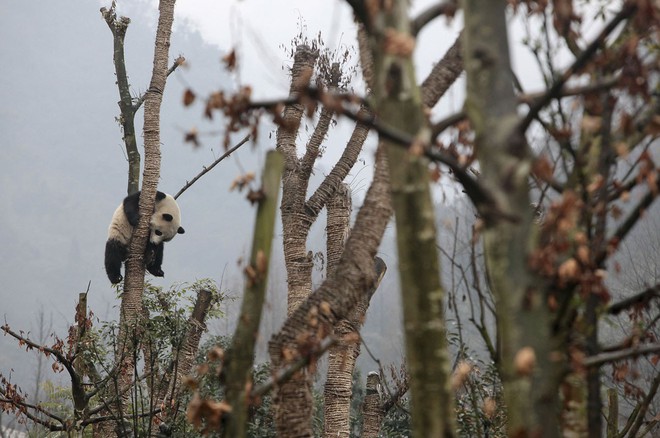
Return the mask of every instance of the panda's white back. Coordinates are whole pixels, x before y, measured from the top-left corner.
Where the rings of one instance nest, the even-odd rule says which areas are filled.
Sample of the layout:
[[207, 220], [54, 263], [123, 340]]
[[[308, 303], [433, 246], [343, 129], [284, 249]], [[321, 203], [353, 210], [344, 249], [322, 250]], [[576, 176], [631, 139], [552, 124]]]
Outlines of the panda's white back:
[[128, 221], [124, 209], [123, 203], [118, 206], [113, 215], [108, 231], [108, 238], [118, 240], [123, 244], [128, 245], [133, 233], [133, 228]]

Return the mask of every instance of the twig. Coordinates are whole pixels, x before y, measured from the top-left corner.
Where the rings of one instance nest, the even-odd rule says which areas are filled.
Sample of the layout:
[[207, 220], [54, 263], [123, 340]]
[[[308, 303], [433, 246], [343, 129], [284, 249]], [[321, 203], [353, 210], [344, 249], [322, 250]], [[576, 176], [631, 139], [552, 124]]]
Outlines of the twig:
[[71, 374], [76, 374], [75, 370], [74, 370], [70, 361], [59, 351], [36, 343], [32, 341], [28, 338], [22, 336], [15, 332], [11, 330], [7, 324], [4, 324], [0, 329], [6, 333], [13, 337], [17, 340], [24, 343], [30, 347], [39, 351], [42, 352], [42, 351], [53, 355], [67, 370]]
[[186, 182], [186, 183], [174, 196], [175, 200], [176, 199], [199, 179], [215, 167], [219, 163], [230, 155], [246, 143], [249, 139], [250, 135], [248, 135], [237, 144], [226, 152], [220, 157], [211, 164], [211, 165], [203, 167], [203, 170], [191, 180]]
[[448, 128], [465, 119], [467, 116], [464, 111], [460, 111], [445, 118], [431, 125], [431, 138], [435, 140], [438, 136]]
[[[561, 88], [555, 97], [560, 98], [582, 95], [591, 93], [605, 89], [608, 89], [616, 84], [620, 79], [620, 77], [610, 77], [597, 82], [587, 84], [587, 85], [568, 88]], [[533, 106], [537, 100], [545, 98], [548, 91], [544, 91], [520, 94], [516, 97], [520, 103], [527, 103]]]
[[[637, 434], [644, 421], [649, 406], [654, 399], [654, 397], [657, 392], [660, 385], [660, 373], [658, 373], [654, 379], [644, 399], [640, 401], [636, 408], [636, 418], [629, 432], [629, 436], [633, 437], [638, 436], [644, 436]], [[657, 422], [657, 418], [655, 421]]]
[[411, 27], [411, 32], [412, 36], [416, 36], [421, 31], [424, 26], [439, 16], [444, 15], [453, 16], [458, 8], [457, 0], [447, 0], [447, 1], [434, 4], [419, 14], [416, 18], [412, 20]]
[[540, 111], [554, 98], [558, 96], [565, 83], [575, 74], [582, 69], [608, 37], [622, 21], [630, 17], [637, 9], [636, 3], [632, 2], [626, 2], [622, 9], [616, 15], [605, 27], [600, 33], [575, 60], [571, 66], [558, 78], [554, 82], [552, 86], [537, 100], [530, 106], [530, 110], [521, 122], [519, 126], [519, 132], [525, 132], [531, 123], [537, 116]]
[[[611, 244], [618, 245], [627, 235], [638, 222], [644, 211], [652, 204], [656, 197], [653, 191], [649, 190], [636, 207], [632, 210], [624, 221], [608, 240]], [[608, 247], [611, 245], [607, 245], [596, 257], [596, 263], [599, 264], [604, 261], [608, 254]]]
[[588, 357], [584, 360], [583, 365], [589, 367], [593, 367], [602, 365], [606, 363], [613, 362], [631, 357], [633, 357], [660, 352], [660, 343], [650, 343], [617, 351], [598, 354]]
[[[64, 425], [65, 423], [65, 419], [54, 414], [44, 409], [40, 406], [21, 401], [18, 401], [13, 398], [0, 398], [0, 403], [7, 403], [15, 406], [17, 405], [26, 408], [20, 412], [31, 420], [47, 428], [51, 431], [58, 431], [65, 430], [63, 426], [59, 426], [49, 421], [31, 413], [28, 409], [30, 409], [43, 414]], [[7, 396], [4, 390], [0, 386], [0, 395]]]
[[642, 292], [629, 297], [611, 305], [607, 309], [607, 314], [616, 315], [622, 311], [634, 306], [645, 304], [655, 298], [660, 298], [660, 284], [657, 284], [649, 288]]
[[[294, 93], [286, 99], [273, 100], [257, 102], [251, 102], [247, 105], [247, 109], [265, 108], [271, 110], [275, 110], [282, 105], [288, 105], [305, 102], [307, 98], [315, 99], [331, 107], [337, 113], [357, 122], [362, 123], [375, 130], [382, 138], [404, 147], [408, 147], [415, 143], [419, 143], [420, 139], [383, 123], [371, 112], [360, 111], [352, 108], [346, 102], [350, 104], [360, 103], [367, 105], [366, 101], [351, 94], [328, 93], [313, 87], [308, 87], [302, 95]], [[429, 160], [443, 164], [449, 167], [458, 181], [462, 184], [465, 191], [475, 206], [482, 218], [487, 222], [500, 219], [515, 222], [519, 219], [500, 209], [495, 199], [487, 188], [469, 174], [466, 167], [461, 165], [455, 158], [441, 151], [430, 149], [426, 143], [423, 148], [423, 153]]]

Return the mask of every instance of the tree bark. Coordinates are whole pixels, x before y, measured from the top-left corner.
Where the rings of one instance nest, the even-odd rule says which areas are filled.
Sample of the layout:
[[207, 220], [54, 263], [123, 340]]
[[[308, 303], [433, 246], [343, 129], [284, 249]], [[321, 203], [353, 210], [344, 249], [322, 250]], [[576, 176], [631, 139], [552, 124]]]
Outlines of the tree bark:
[[[330, 348], [328, 356], [328, 368], [324, 392], [324, 437], [343, 437], [348, 438], [350, 434], [350, 411], [352, 391], [353, 376], [356, 360], [360, 352], [360, 344], [358, 332], [363, 323], [369, 303], [370, 296], [362, 296], [347, 318], [340, 320], [334, 329], [335, 335], [338, 339], [337, 344]], [[344, 248], [344, 243], [348, 237], [351, 206], [350, 189], [347, 184], [342, 184], [332, 200], [327, 205], [328, 216], [327, 237], [327, 276], [333, 275], [338, 264]], [[374, 287], [374, 291], [385, 272], [385, 265], [378, 257], [376, 264], [378, 279]]]
[[[307, 232], [311, 224], [302, 212], [307, 189], [308, 179], [301, 179], [300, 168], [300, 163], [297, 156], [296, 139], [304, 108], [301, 103], [286, 106], [282, 117], [283, 121], [277, 131], [277, 149], [284, 155], [285, 166], [284, 170], [281, 206], [283, 230], [283, 240], [288, 289], [288, 315], [311, 293], [311, 272], [313, 263], [306, 250]], [[317, 59], [318, 53], [307, 46], [302, 45], [297, 47], [294, 57], [290, 93], [294, 94], [302, 92], [308, 84]]]
[[120, 121], [123, 129], [123, 137], [129, 165], [128, 170], [128, 177], [127, 192], [129, 195], [139, 191], [141, 157], [137, 145], [134, 120], [137, 108], [133, 105], [133, 99], [130, 93], [130, 87], [126, 70], [124, 51], [124, 41], [126, 32], [130, 22], [129, 17], [121, 17], [117, 19], [114, 7], [110, 9], [102, 8], [101, 12], [113, 35], [113, 59], [117, 81], [117, 85], [120, 97], [119, 104], [121, 115]]
[[532, 162], [531, 157], [524, 135], [519, 129], [510, 63], [505, 16], [506, 3], [487, 0], [464, 0], [465, 26], [462, 43], [467, 76], [467, 99], [465, 108], [476, 134], [475, 143], [478, 151], [484, 185], [489, 188], [505, 217], [486, 217], [484, 237], [487, 270], [492, 291], [495, 297], [501, 359], [499, 365], [507, 405], [509, 437], [537, 436], [552, 437], [558, 436], [557, 365], [550, 361], [550, 352], [553, 346], [543, 283], [529, 270], [528, 257], [535, 243], [533, 239], [533, 215], [528, 192], [528, 180]]
[[[279, 333], [273, 336], [269, 344], [269, 352], [274, 371], [296, 362], [299, 358], [307, 356], [309, 351], [330, 333], [338, 320], [347, 316], [350, 309], [354, 307], [361, 295], [369, 293], [375, 281], [374, 257], [390, 216], [387, 173], [387, 163], [384, 151], [380, 150], [377, 154], [376, 169], [372, 183], [358, 216], [335, 274], [327, 278], [317, 291], [304, 302], [288, 317]], [[276, 413], [276, 423], [279, 436], [286, 437], [312, 437], [311, 418], [311, 400], [308, 389], [300, 385], [299, 376], [281, 386], [276, 396], [276, 402], [281, 403], [282, 399], [287, 400], [287, 409], [278, 409]]]
[[459, 34], [452, 46], [448, 50], [443, 57], [433, 68], [430, 74], [423, 82], [421, 86], [422, 90], [422, 98], [425, 106], [432, 109], [438, 101], [461, 74], [464, 68], [461, 50], [461, 35]]
[[[285, 167], [283, 179], [283, 190], [281, 207], [285, 261], [287, 271], [288, 293], [288, 314], [290, 315], [311, 293], [312, 254], [307, 251], [306, 243], [311, 225], [356, 162], [369, 129], [366, 125], [358, 123], [342, 155], [330, 173], [319, 186], [309, 200], [305, 202], [310, 177], [320, 146], [326, 135], [332, 118], [333, 112], [325, 107], [321, 112], [318, 123], [306, 147], [304, 156], [300, 160], [297, 156], [295, 139], [303, 108], [299, 105], [292, 105], [285, 108], [283, 116], [283, 122], [278, 130], [277, 147], [285, 157]], [[317, 54], [306, 46], [299, 46], [294, 57], [291, 94], [302, 92], [307, 85], [306, 81], [315, 65]], [[293, 416], [305, 424], [309, 424], [311, 420], [311, 382], [305, 369], [293, 376], [293, 381], [287, 385], [307, 388], [310, 405], [306, 412], [310, 416], [306, 421], [299, 415]], [[337, 86], [339, 78], [339, 65], [335, 64], [327, 86], [332, 89]], [[277, 409], [287, 410], [289, 403], [284, 390]]]
[[378, 438], [381, 426], [386, 413], [383, 408], [382, 389], [381, 390], [380, 375], [376, 372], [370, 372], [367, 377], [366, 392], [362, 407], [363, 421], [361, 438]]
[[[150, 85], [145, 97], [144, 120], [145, 160], [143, 175], [143, 182], [139, 204], [139, 212], [153, 212], [160, 169], [160, 108], [167, 78], [169, 46], [174, 13], [175, 0], [161, 0], [159, 6], [160, 13], [156, 33], [153, 67]], [[119, 374], [119, 392], [121, 396], [121, 405], [120, 414], [127, 412], [130, 392], [128, 388], [133, 384], [134, 360], [134, 352], [139, 340], [140, 326], [139, 322], [143, 308], [144, 276], [145, 272], [144, 254], [149, 233], [150, 214], [141, 214], [133, 235], [126, 264], [124, 291], [121, 304], [119, 330], [119, 350], [116, 358], [121, 364]]]
[[419, 150], [429, 139], [429, 132], [425, 119], [421, 94], [416, 82], [412, 56], [414, 40], [410, 32], [407, 1], [399, 0], [379, 8], [369, 16], [367, 26], [374, 65], [374, 84], [373, 95], [374, 107], [382, 123], [418, 138], [419, 144], [414, 144], [407, 150], [389, 140], [384, 140], [389, 159], [392, 202], [395, 214], [402, 299], [403, 303], [407, 361], [410, 378], [413, 435], [423, 437], [450, 437], [455, 435], [453, 400], [449, 387], [450, 370], [443, 311], [444, 292], [440, 283], [439, 258], [437, 252], [434, 206], [431, 198], [428, 162]]

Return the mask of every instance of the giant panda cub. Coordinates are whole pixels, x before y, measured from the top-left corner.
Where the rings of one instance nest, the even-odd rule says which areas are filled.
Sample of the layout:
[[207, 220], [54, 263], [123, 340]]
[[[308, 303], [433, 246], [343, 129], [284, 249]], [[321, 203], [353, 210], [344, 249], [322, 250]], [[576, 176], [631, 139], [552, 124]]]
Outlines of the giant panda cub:
[[[182, 234], [186, 231], [181, 226], [181, 216], [179, 207], [175, 199], [170, 195], [158, 191], [156, 195], [155, 208], [150, 220], [150, 234], [145, 253], [145, 264], [148, 271], [154, 276], [163, 277], [164, 273], [161, 268], [163, 258], [164, 242], [168, 242], [178, 234]], [[121, 274], [121, 263], [127, 259], [130, 241], [135, 227], [139, 218], [139, 191], [126, 197], [114, 213], [109, 228], [105, 251], [105, 268], [109, 279], [112, 284], [119, 283], [123, 278]]]

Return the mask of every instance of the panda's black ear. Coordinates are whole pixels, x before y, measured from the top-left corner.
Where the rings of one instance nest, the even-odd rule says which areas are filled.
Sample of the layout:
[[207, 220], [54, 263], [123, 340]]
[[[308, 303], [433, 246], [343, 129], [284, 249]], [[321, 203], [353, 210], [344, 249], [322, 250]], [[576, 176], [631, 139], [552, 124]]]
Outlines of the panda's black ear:
[[179, 227], [177, 231], [178, 234], [184, 234], [185, 232], [186, 231], [182, 228], [184, 227]]
[[170, 222], [173, 220], [173, 216], [169, 214], [165, 213], [161, 215], [163, 216], [162, 217], [165, 221]]

